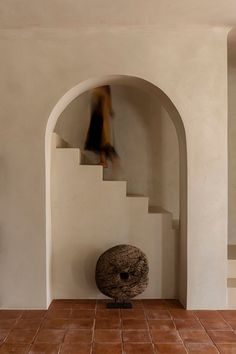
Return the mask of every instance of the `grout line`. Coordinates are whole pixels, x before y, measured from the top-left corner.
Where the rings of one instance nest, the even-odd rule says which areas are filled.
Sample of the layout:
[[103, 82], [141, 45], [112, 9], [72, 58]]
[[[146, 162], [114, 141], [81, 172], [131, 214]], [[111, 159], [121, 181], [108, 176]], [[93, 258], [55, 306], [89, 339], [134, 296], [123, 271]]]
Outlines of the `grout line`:
[[94, 345], [95, 329], [96, 322], [96, 318], [98, 307], [98, 300], [96, 300], [96, 302], [94, 312], [93, 326], [92, 329], [92, 336], [91, 343], [90, 354], [92, 354]]

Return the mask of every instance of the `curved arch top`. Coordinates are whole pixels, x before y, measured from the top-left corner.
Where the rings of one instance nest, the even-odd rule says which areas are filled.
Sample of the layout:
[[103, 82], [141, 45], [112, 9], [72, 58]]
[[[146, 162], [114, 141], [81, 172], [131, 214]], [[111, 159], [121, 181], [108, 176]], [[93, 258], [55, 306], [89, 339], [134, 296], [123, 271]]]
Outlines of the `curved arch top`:
[[53, 109], [49, 117], [46, 128], [45, 141], [45, 152], [46, 192], [46, 272], [47, 304], [49, 305], [51, 301], [51, 195], [50, 177], [51, 175], [51, 136], [56, 125], [57, 121], [61, 114], [72, 101], [80, 95], [92, 88], [108, 84], [116, 84], [139, 88], [148, 92], [158, 97], [161, 101], [173, 122], [178, 136], [180, 155], [180, 223], [181, 227], [180, 234], [180, 247], [181, 251], [180, 260], [180, 271], [179, 298], [183, 305], [186, 306], [187, 298], [187, 160], [186, 137], [184, 125], [179, 113], [172, 101], [160, 88], [149, 82], [144, 79], [132, 76], [124, 75], [110, 75], [101, 77], [89, 79], [78, 84], [65, 93], [59, 100]]

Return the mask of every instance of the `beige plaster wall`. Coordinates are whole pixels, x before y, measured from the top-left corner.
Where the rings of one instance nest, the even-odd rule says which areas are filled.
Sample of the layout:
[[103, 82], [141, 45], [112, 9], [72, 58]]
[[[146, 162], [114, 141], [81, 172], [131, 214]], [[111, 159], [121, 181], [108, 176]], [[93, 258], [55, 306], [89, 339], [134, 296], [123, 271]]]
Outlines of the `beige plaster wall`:
[[1, 307], [19, 307], [38, 308], [46, 306], [45, 218], [45, 166], [44, 145], [45, 131], [49, 114], [56, 103], [65, 92], [80, 82], [92, 77], [113, 74], [125, 74], [144, 78], [161, 88], [172, 100], [180, 113], [186, 129], [188, 157], [188, 256], [187, 304], [189, 308], [223, 308], [226, 304], [226, 255], [227, 233], [227, 157], [226, 34], [224, 30], [216, 29], [199, 29], [179, 30], [116, 27], [81, 28], [64, 30], [56, 29], [0, 30], [0, 73], [1, 77], [0, 90], [0, 108], [1, 130], [0, 148], [1, 154], [1, 241], [0, 275], [1, 283], [0, 295]]
[[96, 263], [99, 257], [105, 250], [118, 244], [131, 244], [141, 249], [147, 256], [149, 267], [149, 281], [147, 289], [141, 294], [141, 298], [176, 298], [178, 286], [178, 264], [179, 236], [172, 227], [172, 215], [161, 208], [154, 213], [148, 213], [148, 197], [127, 196], [127, 183], [123, 181], [106, 181], [102, 179], [103, 173], [102, 166], [80, 165], [80, 150], [73, 148], [55, 148], [53, 143], [52, 152], [51, 185], [52, 229], [52, 296], [57, 299], [66, 298], [105, 298], [96, 287], [95, 278]]
[[[179, 150], [177, 136], [174, 125], [160, 100], [157, 96], [135, 87], [122, 86], [113, 84], [111, 88], [113, 109], [115, 113], [114, 119], [111, 120], [113, 133], [111, 134], [116, 148], [120, 157], [120, 165], [104, 170], [104, 180], [127, 180], [127, 193], [141, 195], [149, 197], [149, 205], [154, 206], [161, 206], [172, 213], [175, 219], [179, 219]], [[61, 115], [54, 130], [72, 146], [83, 149], [90, 118], [90, 102], [91, 98], [89, 92], [80, 96], [69, 105]], [[96, 155], [84, 151], [86, 163], [95, 163], [99, 160]]]
[[235, 101], [236, 93], [236, 62], [230, 60], [228, 70], [228, 131], [229, 165], [229, 205], [228, 236], [229, 244], [236, 244], [236, 191], [236, 99]]

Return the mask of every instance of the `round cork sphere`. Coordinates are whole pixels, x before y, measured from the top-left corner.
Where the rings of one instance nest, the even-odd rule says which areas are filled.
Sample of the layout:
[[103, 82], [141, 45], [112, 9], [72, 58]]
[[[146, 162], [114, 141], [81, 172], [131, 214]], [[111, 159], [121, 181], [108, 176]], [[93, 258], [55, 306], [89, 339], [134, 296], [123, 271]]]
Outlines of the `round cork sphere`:
[[127, 301], [132, 298], [142, 293], [146, 288], [148, 284], [148, 274], [149, 270], [147, 258], [145, 254], [141, 250], [134, 246], [128, 245], [118, 245], [109, 249], [102, 254], [97, 261], [95, 278], [98, 289], [105, 295], [116, 300], [116, 301], [121, 302]]

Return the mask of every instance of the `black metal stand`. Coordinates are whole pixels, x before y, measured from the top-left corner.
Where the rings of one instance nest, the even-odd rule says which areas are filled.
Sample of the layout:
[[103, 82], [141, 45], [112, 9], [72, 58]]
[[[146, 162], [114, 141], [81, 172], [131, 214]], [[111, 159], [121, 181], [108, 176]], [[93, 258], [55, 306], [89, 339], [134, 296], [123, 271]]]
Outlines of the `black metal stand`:
[[120, 302], [110, 302], [109, 304], [108, 302], [106, 307], [109, 309], [131, 309], [132, 307], [132, 303]]

